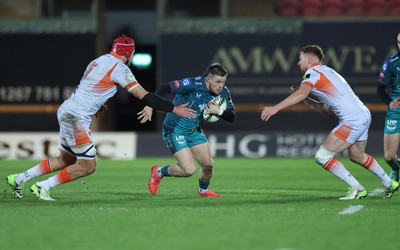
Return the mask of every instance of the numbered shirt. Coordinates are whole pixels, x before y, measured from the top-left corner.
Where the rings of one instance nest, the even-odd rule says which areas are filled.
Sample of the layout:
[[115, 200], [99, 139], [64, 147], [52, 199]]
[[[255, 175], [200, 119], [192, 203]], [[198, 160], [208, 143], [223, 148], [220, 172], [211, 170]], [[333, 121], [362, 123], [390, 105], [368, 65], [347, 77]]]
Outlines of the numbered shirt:
[[93, 116], [107, 100], [113, 96], [114, 96], [117, 91], [117, 85], [119, 85], [130, 92], [135, 87], [139, 85], [131, 71], [120, 59], [119, 55], [112, 52], [109, 54], [103, 55], [93, 61], [88, 65], [80, 82], [80, 83], [74, 93], [62, 104], [62, 108], [66, 111], [73, 114], [83, 116]]
[[[210, 101], [216, 97], [209, 92], [205, 86], [205, 82], [204, 77], [200, 76], [173, 81], [169, 83], [171, 88], [171, 92], [175, 95], [173, 102], [175, 106], [189, 102], [188, 107], [196, 111], [196, 119], [191, 119], [179, 117], [172, 113], [168, 113], [164, 121], [163, 127], [168, 130], [172, 130], [179, 133], [186, 134], [190, 134], [193, 130], [200, 129], [200, 120], [202, 116], [202, 113], [205, 107]], [[233, 103], [228, 89], [225, 85], [220, 94], [227, 102], [227, 109], [234, 109]]]
[[378, 80], [381, 83], [389, 87], [390, 87], [390, 94], [391, 100], [393, 100], [400, 96], [400, 51], [392, 56], [386, 61], [384, 63], [381, 70]]
[[340, 121], [356, 122], [359, 121], [360, 117], [368, 117], [369, 111], [366, 107], [355, 94], [345, 79], [330, 67], [316, 63], [305, 72], [302, 83], [312, 87], [311, 93], [318, 99], [330, 108], [333, 113], [338, 117]]

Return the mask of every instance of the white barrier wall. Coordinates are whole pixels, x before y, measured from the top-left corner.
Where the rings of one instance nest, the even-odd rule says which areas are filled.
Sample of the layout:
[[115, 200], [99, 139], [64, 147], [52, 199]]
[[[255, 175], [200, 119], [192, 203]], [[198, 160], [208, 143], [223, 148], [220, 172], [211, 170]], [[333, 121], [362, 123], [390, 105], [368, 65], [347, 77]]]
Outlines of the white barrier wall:
[[[292, 158], [305, 157], [314, 157], [315, 153], [326, 138], [327, 133], [307, 132], [274, 132], [270, 133], [262, 131], [238, 131], [228, 133], [224, 132], [216, 133], [206, 132], [213, 156], [232, 158], [236, 157], [253, 158], [278, 157]], [[96, 157], [104, 159], [134, 159], [138, 157], [173, 157], [163, 142], [161, 133], [136, 133], [132, 132], [116, 133], [100, 132], [93, 134], [95, 145], [98, 153]], [[48, 133], [15, 133], [0, 133], [0, 160], [25, 159], [33, 159], [38, 160], [58, 155], [58, 150], [60, 145], [58, 133], [54, 132]], [[375, 157], [383, 155], [383, 135], [382, 131], [370, 131], [367, 148], [367, 152]], [[345, 156], [346, 152], [342, 153], [337, 156]]]
[[[0, 133], [0, 159], [6, 160], [21, 159], [34, 159], [38, 160], [50, 157], [58, 156], [59, 152], [60, 142], [59, 136], [57, 132], [35, 133], [14, 132], [10, 133]], [[136, 158], [136, 151], [137, 134], [132, 132], [126, 133], [112, 133], [102, 132], [100, 133], [93, 133], [94, 142], [96, 147], [99, 158], [114, 159], [131, 159]]]

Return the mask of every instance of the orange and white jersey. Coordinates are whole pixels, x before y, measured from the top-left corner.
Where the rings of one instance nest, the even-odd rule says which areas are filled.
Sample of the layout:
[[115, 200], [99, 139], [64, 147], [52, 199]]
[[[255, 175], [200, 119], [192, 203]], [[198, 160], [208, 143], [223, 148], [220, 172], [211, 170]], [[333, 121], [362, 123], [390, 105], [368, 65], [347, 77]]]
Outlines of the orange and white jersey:
[[99, 57], [94, 60], [88, 65], [80, 82], [80, 83], [74, 93], [66, 100], [65, 100], [61, 106], [63, 110], [69, 113], [80, 116], [89, 117], [95, 114], [107, 100], [116, 94], [117, 90], [117, 85], [119, 85], [130, 92], [131, 90], [139, 85], [131, 71], [120, 59], [119, 55], [111, 51], [110, 54], [106, 54]]
[[356, 95], [343, 77], [330, 67], [316, 63], [305, 72], [302, 83], [312, 87], [311, 94], [315, 96], [319, 100], [329, 107], [332, 112], [338, 117], [340, 122], [353, 123], [357, 124], [363, 121], [370, 119], [370, 113], [368, 109]]

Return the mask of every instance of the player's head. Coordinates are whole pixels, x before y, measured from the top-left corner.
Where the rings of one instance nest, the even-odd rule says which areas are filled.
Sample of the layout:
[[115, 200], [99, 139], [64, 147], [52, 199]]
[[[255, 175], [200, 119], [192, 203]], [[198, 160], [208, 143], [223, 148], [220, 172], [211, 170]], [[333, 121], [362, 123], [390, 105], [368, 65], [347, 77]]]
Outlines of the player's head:
[[323, 61], [324, 55], [323, 51], [321, 47], [317, 45], [309, 45], [304, 47], [299, 50], [299, 61], [298, 65], [302, 73], [304, 73], [315, 63]]
[[129, 65], [132, 59], [132, 56], [135, 50], [135, 44], [133, 39], [129, 37], [123, 35], [115, 39], [112, 45], [111, 51], [112, 51], [125, 58], [126, 60], [126, 64]]
[[218, 95], [222, 90], [225, 84], [228, 75], [227, 71], [222, 65], [218, 63], [214, 63], [209, 66], [206, 70], [203, 75], [204, 76], [206, 88], [214, 95]]
[[214, 63], [209, 66], [208, 66], [206, 70], [203, 74], [204, 77], [206, 77], [210, 75], [225, 76], [227, 76], [227, 71], [221, 64], [217, 63]]

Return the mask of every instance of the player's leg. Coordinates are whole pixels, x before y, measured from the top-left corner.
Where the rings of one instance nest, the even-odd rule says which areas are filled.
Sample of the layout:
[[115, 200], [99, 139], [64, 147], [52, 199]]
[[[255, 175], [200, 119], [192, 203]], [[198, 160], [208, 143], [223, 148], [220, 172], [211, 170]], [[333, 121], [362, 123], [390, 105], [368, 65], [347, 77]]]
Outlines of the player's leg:
[[390, 134], [386, 134], [385, 132], [384, 137], [384, 158], [386, 162], [391, 168], [390, 174], [390, 178], [398, 182], [399, 180], [399, 169], [400, 163], [398, 158], [397, 153], [399, 147], [400, 137], [400, 133]]
[[384, 198], [391, 198], [394, 192], [398, 190], [399, 186], [399, 183], [390, 179], [389, 177], [383, 169], [373, 157], [365, 153], [365, 150], [367, 143], [366, 139], [365, 141], [360, 141], [353, 144], [348, 150], [349, 156], [352, 161], [363, 167], [368, 170], [376, 176], [381, 182], [384, 187], [385, 191]]
[[365, 197], [367, 194], [364, 188], [349, 172], [341, 162], [334, 158], [335, 154], [343, 151], [352, 145], [334, 134], [335, 128], [332, 133], [330, 133], [325, 141], [316, 153], [315, 158], [316, 162], [323, 167], [323, 168], [342, 180], [350, 186], [348, 194], [344, 197], [340, 198], [341, 200], [358, 199]]
[[36, 165], [25, 171], [21, 173], [7, 176], [7, 182], [12, 188], [14, 193], [17, 198], [23, 198], [22, 188], [25, 183], [30, 180], [36, 177], [60, 170], [76, 162], [76, 157], [73, 153], [69, 152], [65, 149], [67, 144], [65, 140], [62, 137], [61, 139], [60, 156], [46, 159]]
[[191, 149], [194, 157], [197, 162], [199, 163], [200, 167], [199, 175], [199, 179], [203, 181], [210, 181], [213, 175], [214, 165], [213, 159], [212, 159], [211, 155], [211, 151], [208, 143], [204, 143], [192, 147]]
[[398, 182], [399, 180], [399, 168], [400, 166], [399, 161], [397, 158], [397, 154], [399, 146], [400, 134], [400, 118], [398, 114], [398, 111], [389, 109], [387, 113], [385, 118], [384, 135], [384, 158], [387, 163], [391, 168], [390, 174], [390, 178]]
[[154, 195], [157, 193], [158, 187], [161, 182], [163, 177], [173, 176], [174, 177], [189, 177], [193, 175], [196, 171], [196, 167], [194, 159], [188, 143], [190, 140], [190, 135], [183, 135], [167, 130], [163, 129], [163, 138], [168, 148], [174, 156], [178, 163], [162, 166], [154, 165], [151, 169], [150, 180], [149, 178], [148, 187], [151, 193]]
[[198, 197], [204, 197], [221, 198], [221, 196], [208, 189], [210, 184], [211, 178], [213, 177], [214, 169], [214, 162], [211, 155], [211, 151], [208, 142], [200, 144], [191, 147], [192, 152], [194, 157], [200, 166], [199, 177], [199, 184]]
[[[96, 166], [96, 150], [91, 142], [90, 144], [78, 146], [71, 149], [78, 158], [78, 163], [76, 164], [70, 165], [64, 168], [57, 174], [45, 180], [36, 183], [31, 187], [31, 191], [37, 196], [41, 199], [46, 200], [53, 200], [49, 195], [49, 190], [59, 185], [64, 184], [77, 179], [87, 176], [95, 172]], [[66, 154], [62, 154], [65, 156]]]
[[66, 143], [62, 145], [62, 157], [59, 163], [63, 163], [70, 155], [74, 155], [78, 160], [78, 164], [67, 162], [68, 166], [64, 166], [60, 172], [44, 181], [38, 182], [31, 187], [32, 192], [41, 199], [46, 200], [54, 200], [49, 195], [49, 190], [57, 186], [91, 174], [95, 171], [96, 165], [96, 150], [94, 146], [90, 129], [90, 120], [83, 117], [79, 117], [65, 112], [60, 108], [57, 115], [60, 127], [60, 136], [65, 139]]
[[194, 159], [191, 150], [188, 148], [183, 148], [173, 154], [177, 162], [169, 165], [164, 166], [160, 166], [154, 165], [151, 170], [150, 178], [148, 183], [148, 187], [151, 193], [154, 195], [157, 193], [158, 187], [164, 177], [189, 177], [193, 175], [196, 171], [196, 167]]

